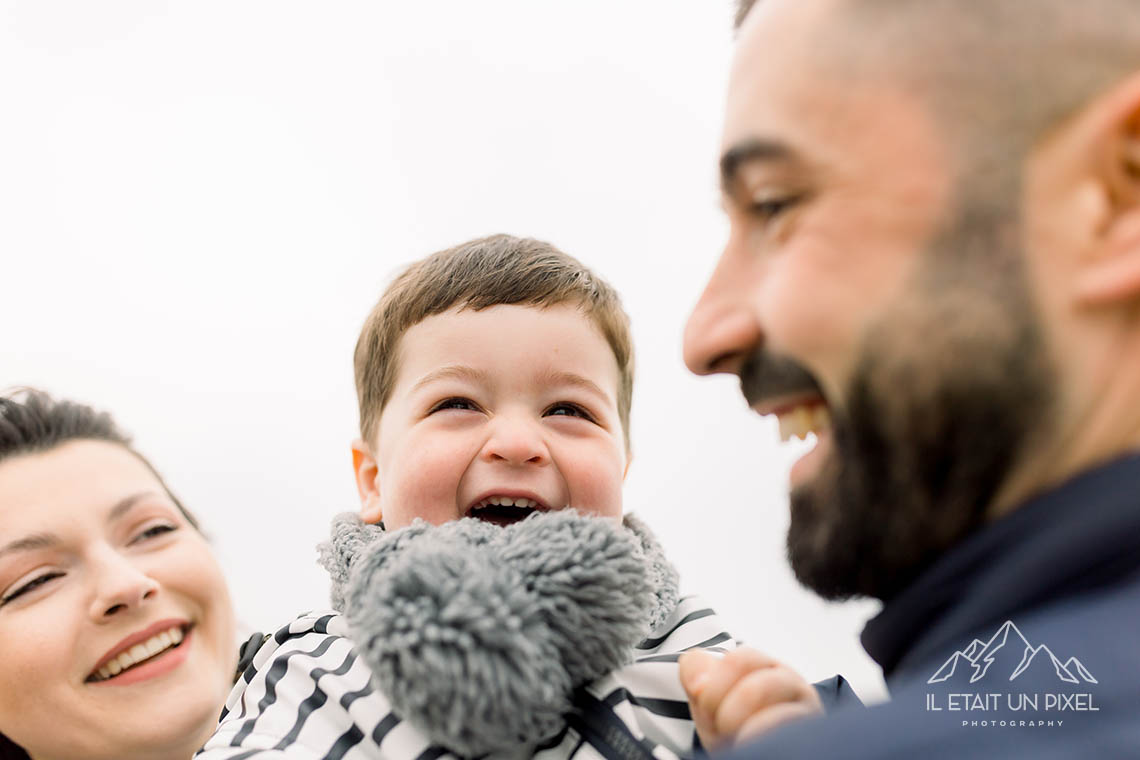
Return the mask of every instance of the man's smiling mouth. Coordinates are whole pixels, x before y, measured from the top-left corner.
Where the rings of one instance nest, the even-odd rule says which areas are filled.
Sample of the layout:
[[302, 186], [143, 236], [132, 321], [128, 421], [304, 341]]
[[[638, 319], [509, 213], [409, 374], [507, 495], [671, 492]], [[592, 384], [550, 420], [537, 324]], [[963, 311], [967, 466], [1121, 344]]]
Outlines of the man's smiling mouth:
[[818, 436], [831, 428], [831, 416], [827, 406], [822, 401], [817, 403], [799, 404], [776, 413], [779, 424], [779, 434], [782, 442], [786, 442], [794, 437], [804, 440], [808, 434], [814, 433]]

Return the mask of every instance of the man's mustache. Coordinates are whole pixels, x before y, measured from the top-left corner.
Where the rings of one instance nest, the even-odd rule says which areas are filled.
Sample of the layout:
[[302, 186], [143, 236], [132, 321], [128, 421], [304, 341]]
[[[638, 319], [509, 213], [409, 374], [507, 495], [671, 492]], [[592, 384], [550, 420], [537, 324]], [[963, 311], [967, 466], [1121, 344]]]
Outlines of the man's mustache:
[[768, 399], [789, 395], [812, 394], [824, 395], [822, 389], [811, 373], [802, 365], [788, 357], [774, 354], [761, 346], [755, 350], [744, 363], [739, 371], [742, 393], [751, 407]]

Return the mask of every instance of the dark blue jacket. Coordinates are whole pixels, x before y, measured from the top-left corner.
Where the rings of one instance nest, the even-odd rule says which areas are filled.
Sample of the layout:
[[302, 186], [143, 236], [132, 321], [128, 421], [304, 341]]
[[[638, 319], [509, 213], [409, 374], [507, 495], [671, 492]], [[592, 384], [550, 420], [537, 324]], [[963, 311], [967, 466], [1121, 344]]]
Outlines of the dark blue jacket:
[[865, 649], [883, 668], [892, 695], [890, 703], [870, 708], [840, 708], [826, 717], [790, 725], [726, 756], [732, 760], [780, 758], [890, 758], [927, 760], [975, 758], [1140, 758], [1140, 456], [1130, 456], [1083, 474], [1020, 507], [953, 548], [869, 622], [861, 636]]

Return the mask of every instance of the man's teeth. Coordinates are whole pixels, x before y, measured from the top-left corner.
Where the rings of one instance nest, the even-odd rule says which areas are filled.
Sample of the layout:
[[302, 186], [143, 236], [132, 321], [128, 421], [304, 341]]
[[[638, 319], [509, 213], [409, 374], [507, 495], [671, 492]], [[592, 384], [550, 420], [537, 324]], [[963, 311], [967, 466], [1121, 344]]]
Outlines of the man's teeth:
[[785, 442], [794, 437], [804, 440], [809, 433], [818, 434], [832, 427], [830, 416], [826, 406], [818, 404], [813, 405], [801, 405], [779, 415], [779, 432], [781, 441]]
[[477, 503], [473, 508], [476, 509], [488, 506], [502, 506], [528, 508], [536, 508], [540, 505], [536, 501], [526, 498], [514, 498], [498, 496], [492, 496]]
[[105, 680], [180, 643], [183, 639], [183, 633], [180, 626], [174, 626], [169, 629], [160, 633], [120, 654], [105, 664], [96, 672], [97, 680]]

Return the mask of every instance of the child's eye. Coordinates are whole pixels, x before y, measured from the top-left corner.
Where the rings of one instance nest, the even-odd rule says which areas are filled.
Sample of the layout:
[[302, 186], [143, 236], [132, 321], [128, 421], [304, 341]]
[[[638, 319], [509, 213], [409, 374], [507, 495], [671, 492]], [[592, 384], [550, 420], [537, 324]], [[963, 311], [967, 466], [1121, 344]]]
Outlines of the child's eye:
[[131, 545], [155, 538], [163, 534], [175, 531], [179, 528], [173, 524], [164, 522], [155, 524], [150, 526], [133, 537], [129, 543]]
[[56, 578], [62, 577], [64, 573], [54, 572], [49, 572], [35, 578], [0, 598], [0, 608], [23, 595], [47, 583]]
[[576, 404], [569, 402], [559, 402], [547, 409], [543, 416], [570, 416], [582, 418], [588, 421], [595, 422], [594, 417], [582, 407]]
[[479, 407], [474, 402], [469, 399], [461, 397], [452, 397], [439, 402], [430, 409], [429, 414], [448, 409], [478, 411]]

